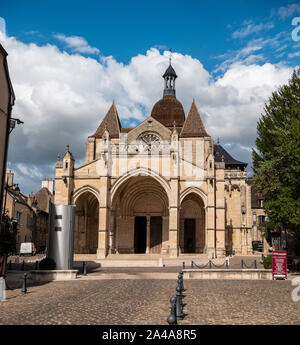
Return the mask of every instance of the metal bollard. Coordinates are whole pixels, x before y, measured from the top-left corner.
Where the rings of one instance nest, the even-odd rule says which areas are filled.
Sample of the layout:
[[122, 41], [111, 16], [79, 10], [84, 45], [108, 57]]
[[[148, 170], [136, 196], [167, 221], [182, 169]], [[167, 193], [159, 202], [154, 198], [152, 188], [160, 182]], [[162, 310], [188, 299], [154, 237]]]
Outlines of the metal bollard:
[[226, 269], [228, 269], [229, 265], [228, 264], [228, 259], [226, 257], [225, 264]]
[[85, 277], [87, 275], [86, 264], [85, 260], [83, 263], [83, 273], [82, 273]]
[[211, 270], [212, 266], [212, 262], [213, 261], [209, 260], [209, 267]]
[[21, 270], [24, 271], [25, 269], [25, 262], [23, 259], [22, 264]]
[[167, 320], [168, 324], [171, 325], [177, 325], [176, 312], [176, 297], [174, 296], [170, 298], [171, 309], [170, 307], [171, 312]]
[[256, 270], [257, 267], [257, 263], [255, 259], [254, 261], [254, 267]]
[[27, 293], [27, 273], [24, 273], [22, 288], [22, 293], [25, 294]]
[[179, 279], [181, 280], [181, 285], [182, 291], [186, 291], [185, 290], [183, 282], [183, 272], [181, 272], [179, 273], [180, 277]]
[[181, 295], [180, 290], [177, 286], [176, 291], [177, 291], [176, 294], [176, 317], [178, 320], [182, 320], [183, 319], [182, 308]]
[[244, 268], [244, 262], [245, 261], [241, 260], [241, 268]]
[[182, 263], [182, 268], [185, 269], [185, 262]]
[[194, 263], [195, 262], [191, 261], [191, 268], [194, 268]]

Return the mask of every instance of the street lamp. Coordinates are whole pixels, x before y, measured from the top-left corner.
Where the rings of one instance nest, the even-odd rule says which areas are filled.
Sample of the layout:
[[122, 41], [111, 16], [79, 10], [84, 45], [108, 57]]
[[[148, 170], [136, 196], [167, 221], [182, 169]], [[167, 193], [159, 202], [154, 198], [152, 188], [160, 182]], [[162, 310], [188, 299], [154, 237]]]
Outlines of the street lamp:
[[10, 121], [10, 128], [9, 135], [15, 127], [17, 123], [18, 125], [20, 124], [24, 124], [24, 122], [19, 119], [15, 118], [11, 118]]

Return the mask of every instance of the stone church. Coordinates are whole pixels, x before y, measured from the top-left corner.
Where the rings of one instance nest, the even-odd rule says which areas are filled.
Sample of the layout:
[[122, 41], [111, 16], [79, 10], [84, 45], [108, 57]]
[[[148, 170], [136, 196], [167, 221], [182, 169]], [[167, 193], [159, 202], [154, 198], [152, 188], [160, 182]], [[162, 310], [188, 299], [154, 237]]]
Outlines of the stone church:
[[251, 186], [247, 183], [246, 170], [247, 164], [233, 158], [220, 144], [216, 144], [207, 132], [194, 99], [186, 116], [181, 102], [176, 98], [175, 83], [177, 76], [171, 63], [163, 75], [164, 82], [163, 97], [153, 106], [150, 116], [134, 128], [122, 128], [115, 103], [112, 104], [96, 131], [88, 137], [86, 144], [85, 164], [75, 167], [75, 160], [67, 144], [67, 150], [62, 159], [58, 156], [56, 164], [55, 191], [55, 205], [76, 205], [76, 222], [74, 240], [74, 253], [96, 254], [99, 260], [112, 255], [136, 253], [147, 255], [156, 253], [162, 256], [172, 258], [189, 253], [199, 254], [209, 257], [223, 257], [229, 254], [252, 254], [253, 218], [251, 204]]

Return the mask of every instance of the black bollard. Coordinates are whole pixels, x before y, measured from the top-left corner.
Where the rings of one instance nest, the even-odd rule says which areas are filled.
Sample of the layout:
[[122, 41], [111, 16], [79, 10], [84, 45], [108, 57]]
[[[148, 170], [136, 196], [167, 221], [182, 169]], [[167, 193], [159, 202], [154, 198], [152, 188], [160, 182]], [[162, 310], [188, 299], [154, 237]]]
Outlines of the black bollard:
[[241, 268], [245, 267], [244, 266], [244, 262], [245, 261], [241, 260]]
[[82, 273], [85, 277], [87, 275], [86, 264], [85, 260], [83, 263], [83, 273]]
[[264, 254], [262, 254], [261, 259], [263, 261], [264, 261], [264, 257], [265, 259]]
[[185, 269], [185, 262], [182, 263], [182, 268]]
[[180, 286], [181, 292], [185, 291], [183, 282], [183, 278], [182, 277], [178, 279], [178, 285]]
[[195, 262], [191, 261], [191, 268], [194, 268], [194, 263]]
[[209, 260], [209, 267], [211, 270], [212, 266], [212, 262], [213, 261]]
[[38, 270], [38, 261], [36, 261], [35, 264], [35, 270]]
[[22, 288], [22, 293], [25, 294], [27, 293], [27, 273], [24, 273]]
[[21, 270], [24, 271], [25, 269], [25, 261], [23, 259]]
[[227, 270], [229, 266], [228, 265], [228, 260], [226, 258], [225, 262], [225, 266]]
[[168, 324], [171, 325], [177, 325], [176, 312], [176, 296], [175, 298], [174, 296], [170, 298], [170, 302], [171, 306], [170, 311], [171, 311], [169, 316], [167, 320]]
[[181, 298], [181, 294], [177, 286], [176, 291], [177, 291], [176, 294], [176, 317], [178, 320], [182, 320], [183, 319], [182, 308]]
[[257, 263], [255, 259], [254, 261], [254, 267], [256, 270], [257, 267]]

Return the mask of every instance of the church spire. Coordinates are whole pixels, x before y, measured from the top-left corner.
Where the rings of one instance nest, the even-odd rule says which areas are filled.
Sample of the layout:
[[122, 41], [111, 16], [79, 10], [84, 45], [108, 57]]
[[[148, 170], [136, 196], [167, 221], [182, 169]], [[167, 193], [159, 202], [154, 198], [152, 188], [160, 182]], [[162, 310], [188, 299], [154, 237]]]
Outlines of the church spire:
[[170, 95], [176, 96], [175, 89], [175, 80], [177, 77], [176, 73], [171, 64], [171, 55], [169, 61], [169, 66], [165, 72], [163, 76], [165, 82], [164, 85], [164, 89], [163, 96]]

